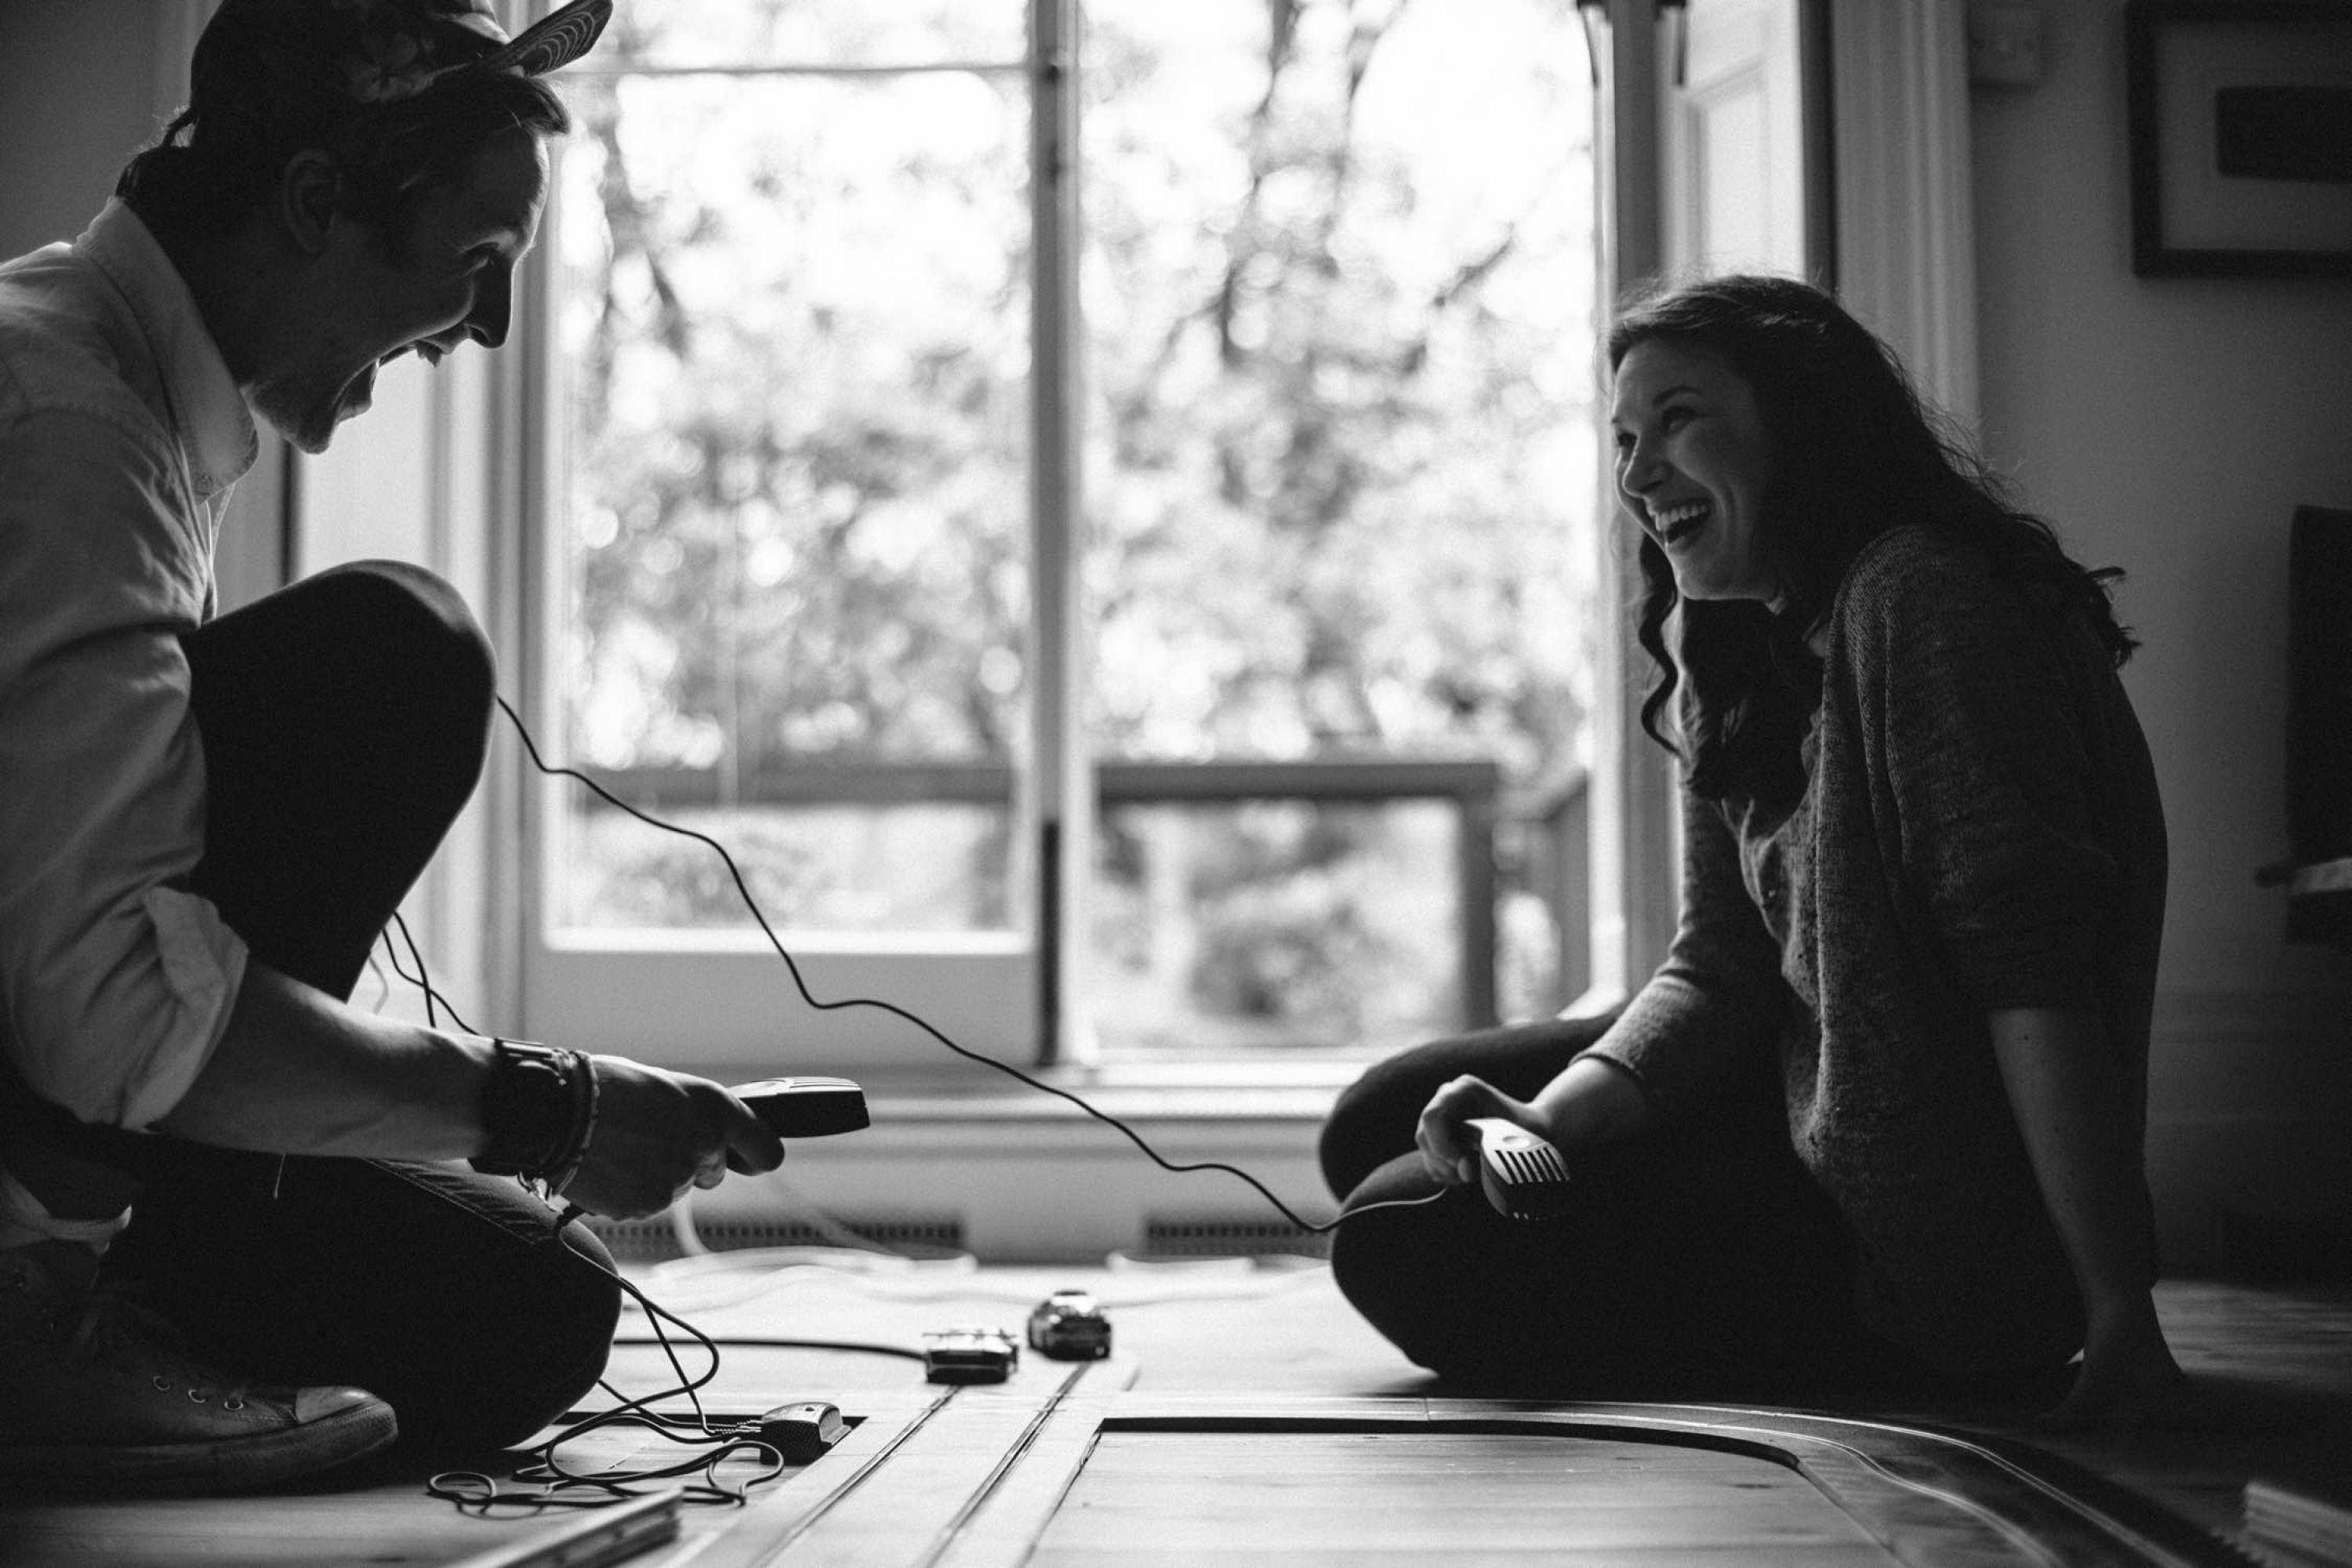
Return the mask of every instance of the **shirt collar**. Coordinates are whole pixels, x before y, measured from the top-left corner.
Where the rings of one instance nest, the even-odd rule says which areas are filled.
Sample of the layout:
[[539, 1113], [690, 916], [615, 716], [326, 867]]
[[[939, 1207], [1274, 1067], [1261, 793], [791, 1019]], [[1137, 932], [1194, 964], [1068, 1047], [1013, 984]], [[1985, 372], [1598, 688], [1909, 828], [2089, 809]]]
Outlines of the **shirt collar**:
[[120, 199], [110, 200], [75, 244], [122, 292], [155, 357], [180, 445], [190, 458], [194, 483], [208, 498], [234, 483], [250, 468], [258, 454], [257, 433], [252, 415], [181, 276], [144, 223]]

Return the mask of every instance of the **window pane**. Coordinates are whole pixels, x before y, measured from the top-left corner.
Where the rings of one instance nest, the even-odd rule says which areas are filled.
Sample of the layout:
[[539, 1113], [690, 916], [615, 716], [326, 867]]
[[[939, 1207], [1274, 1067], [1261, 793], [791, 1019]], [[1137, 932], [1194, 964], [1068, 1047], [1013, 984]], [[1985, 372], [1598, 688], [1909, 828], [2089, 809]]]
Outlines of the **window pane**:
[[[948, 931], [1002, 929], [1010, 924], [1003, 860], [1009, 840], [1003, 808], [929, 804], [897, 806], [666, 808], [665, 819], [726, 844], [762, 910], [786, 912], [803, 928], [866, 931]], [[742, 898], [722, 863], [703, 846], [590, 802], [572, 830], [574, 907], [593, 916], [573, 923], [628, 928], [742, 930], [745, 921]]]
[[[1026, 104], [1019, 81], [953, 72], [847, 79], [697, 75], [589, 79], [571, 87], [578, 124], [562, 163], [559, 331], [568, 460], [560, 669], [574, 760], [622, 774], [638, 802], [719, 809], [772, 920], [804, 930], [1003, 929], [1013, 917], [1006, 871], [1015, 755], [1023, 747], [1027, 576]], [[741, 913], [689, 890], [709, 853], [574, 799], [555, 837], [551, 904], [558, 926], [741, 923]]]
[[898, 67], [952, 63], [1018, 66], [1026, 40], [1026, 0], [627, 0], [616, 8], [603, 44], [566, 78], [634, 68]]
[[1161, 1058], [1228, 1056], [1262, 1047], [1352, 1047], [1369, 1039], [1422, 1038], [1454, 1027], [1460, 1016], [1458, 950], [1444, 933], [1460, 924], [1454, 881], [1456, 816], [1447, 805], [1420, 801], [1376, 805], [1269, 799], [1243, 804], [1107, 806], [1098, 827], [1103, 871], [1094, 893], [1097, 958], [1089, 1000], [1102, 1027], [1128, 1051]]
[[[1444, 6], [1088, 0], [1084, 118], [1089, 591], [1098, 663], [1087, 721], [1097, 758], [1171, 761], [1384, 756], [1492, 761], [1513, 796], [1534, 796], [1581, 773], [1591, 689], [1594, 305], [1590, 69], [1575, 7], [1545, 0], [1453, 0]], [[1241, 816], [1187, 828], [1201, 867], [1182, 900], [1145, 887], [1146, 867], [1107, 834], [1097, 868], [1094, 973], [1141, 1010], [1103, 1006], [1096, 1024], [1111, 1051], [1167, 1040], [1243, 1037], [1389, 1048], [1405, 1033], [1460, 1020], [1459, 919], [1447, 874], [1406, 878], [1426, 809], [1320, 814], [1316, 832], [1254, 837]], [[1322, 994], [1384, 998], [1377, 1007], [1258, 1026], [1250, 998], [1204, 956], [1239, 951], [1265, 910], [1305, 910], [1321, 900], [1335, 918], [1284, 936]], [[1416, 932], [1427, 965], [1362, 937], [1363, 923]], [[1170, 952], [1202, 955], [1183, 984], [1165, 966]], [[1528, 931], [1523, 910], [1504, 910], [1502, 930]]]

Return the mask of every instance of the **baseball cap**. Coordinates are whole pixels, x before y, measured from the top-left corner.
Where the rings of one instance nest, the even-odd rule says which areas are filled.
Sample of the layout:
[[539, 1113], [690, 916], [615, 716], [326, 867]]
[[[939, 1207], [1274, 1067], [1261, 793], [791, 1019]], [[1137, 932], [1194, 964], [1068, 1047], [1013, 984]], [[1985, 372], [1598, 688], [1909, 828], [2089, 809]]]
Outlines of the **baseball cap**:
[[509, 37], [497, 18], [490, 0], [224, 0], [198, 40], [191, 64], [190, 111], [196, 122], [268, 121], [283, 130], [327, 126], [372, 109], [404, 102], [462, 78], [499, 73], [540, 76], [570, 63], [592, 47], [611, 17], [613, 0], [572, 0], [518, 36]]

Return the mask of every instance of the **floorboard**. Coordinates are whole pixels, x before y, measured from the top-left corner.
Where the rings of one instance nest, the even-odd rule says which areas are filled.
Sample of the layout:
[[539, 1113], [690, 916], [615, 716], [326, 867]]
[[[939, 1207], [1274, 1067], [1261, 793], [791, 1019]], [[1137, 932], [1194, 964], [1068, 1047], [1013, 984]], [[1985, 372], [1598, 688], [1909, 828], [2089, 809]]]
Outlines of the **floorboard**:
[[[1527, 1426], [1565, 1407], [1466, 1402], [1401, 1359], [1348, 1310], [1319, 1265], [1231, 1261], [1141, 1268], [782, 1268], [711, 1263], [635, 1272], [664, 1304], [721, 1338], [789, 1337], [914, 1346], [923, 1331], [973, 1323], [1018, 1331], [1030, 1305], [1057, 1287], [1092, 1289], [1116, 1326], [1113, 1361], [1075, 1367], [1026, 1354], [1011, 1384], [952, 1392], [925, 1384], [914, 1362], [847, 1351], [727, 1345], [702, 1404], [720, 1419], [812, 1397], [835, 1403], [857, 1424], [834, 1454], [734, 1507], [683, 1506], [677, 1538], [635, 1559], [651, 1568], [751, 1568], [771, 1561], [900, 1568], [1203, 1563], [1561, 1562], [1847, 1564], [2040, 1560], [2031, 1549], [1978, 1542], [1928, 1557], [1898, 1529], [1877, 1540], [1789, 1464], [1748, 1453]], [[2081, 1470], [2222, 1540], [2235, 1540], [2249, 1478], [2320, 1479], [2352, 1469], [2352, 1290], [2167, 1281], [2158, 1305], [2197, 1391], [2189, 1417], [2169, 1430], [2042, 1436], [1916, 1410], [1877, 1414], [2009, 1444]], [[123, 1568], [180, 1563], [482, 1568], [568, 1522], [558, 1515], [478, 1517], [425, 1495], [418, 1475], [383, 1473], [348, 1488], [236, 1499], [68, 1501], [0, 1499], [0, 1568]], [[677, 1451], [639, 1429], [609, 1429], [566, 1450], [574, 1469], [670, 1460]], [[623, 1343], [607, 1375], [614, 1389], [641, 1395], [672, 1381], [657, 1348]]]
[[1567, 1554], [1607, 1552], [1613, 1560], [1742, 1561], [1763, 1564], [1884, 1565], [1893, 1560], [1810, 1483], [1779, 1465], [1748, 1456], [1616, 1441], [1559, 1441], [1534, 1436], [1108, 1433], [1044, 1533], [1032, 1562], [1045, 1568], [1135, 1561], [1128, 1549], [1147, 1541], [1160, 1559], [1387, 1563], [1556, 1560]]

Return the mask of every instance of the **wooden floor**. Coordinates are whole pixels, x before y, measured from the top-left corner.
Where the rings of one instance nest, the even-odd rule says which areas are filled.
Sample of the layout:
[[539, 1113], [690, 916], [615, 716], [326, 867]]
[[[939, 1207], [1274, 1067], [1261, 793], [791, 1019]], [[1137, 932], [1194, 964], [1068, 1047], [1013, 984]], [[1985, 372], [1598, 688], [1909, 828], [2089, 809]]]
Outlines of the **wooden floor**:
[[[747, 1415], [796, 1400], [829, 1400], [856, 1423], [831, 1455], [755, 1491], [750, 1507], [655, 1506], [678, 1531], [630, 1560], [664, 1568], [751, 1568], [754, 1563], [1076, 1565], [1239, 1562], [1820, 1564], [2261, 1561], [2233, 1552], [2247, 1479], [2352, 1477], [2352, 1289], [2264, 1289], [2176, 1280], [2160, 1288], [2158, 1308], [2198, 1389], [2190, 1418], [2176, 1429], [2037, 1439], [1923, 1411], [1860, 1423], [1727, 1407], [1541, 1405], [1461, 1399], [1398, 1357], [1348, 1310], [1319, 1265], [1231, 1262], [1129, 1269], [635, 1270], [658, 1299], [711, 1333], [914, 1345], [923, 1331], [972, 1323], [1017, 1331], [1030, 1304], [1055, 1287], [1096, 1291], [1115, 1324], [1115, 1358], [1079, 1366], [1025, 1354], [1009, 1384], [953, 1390], [926, 1384], [913, 1362], [845, 1351], [731, 1346], [702, 1399], [713, 1415]], [[605, 1514], [477, 1517], [425, 1495], [419, 1476], [384, 1473], [354, 1487], [249, 1498], [102, 1502], [0, 1501], [0, 1568], [141, 1564], [519, 1564], [562, 1561], [546, 1544], [561, 1531], [610, 1529]], [[670, 1462], [681, 1450], [642, 1429], [612, 1429], [577, 1444], [572, 1467]], [[648, 1394], [671, 1381], [658, 1350], [625, 1343], [609, 1375], [628, 1394]]]

